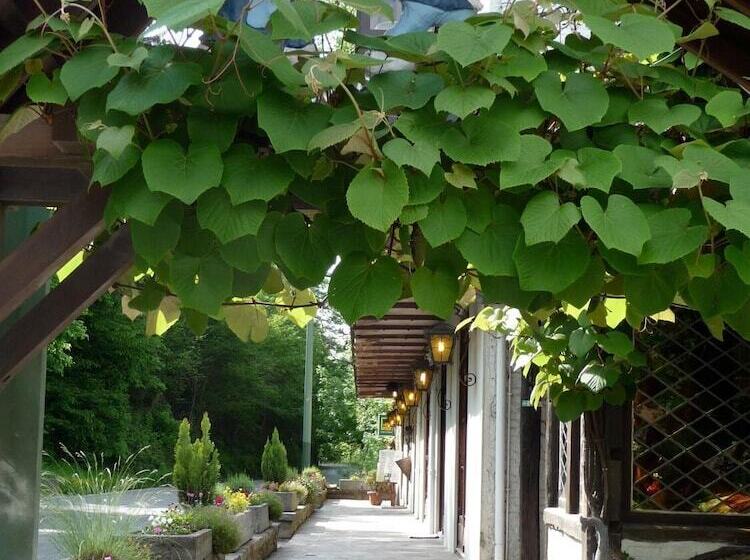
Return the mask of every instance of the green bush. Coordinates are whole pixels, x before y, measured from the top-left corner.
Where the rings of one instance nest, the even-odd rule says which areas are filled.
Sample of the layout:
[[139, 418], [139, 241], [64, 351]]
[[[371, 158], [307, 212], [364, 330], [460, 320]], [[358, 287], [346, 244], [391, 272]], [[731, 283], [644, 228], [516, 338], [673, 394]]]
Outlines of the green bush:
[[279, 490], [281, 492], [295, 492], [298, 496], [300, 505], [303, 505], [307, 503], [309, 492], [306, 486], [299, 480], [291, 480], [287, 481], [280, 485]]
[[244, 473], [237, 473], [228, 477], [224, 485], [234, 491], [244, 490], [250, 492], [254, 489], [254, 481], [250, 476]]
[[280, 519], [283, 512], [283, 505], [279, 498], [275, 496], [270, 492], [257, 492], [250, 495], [250, 505], [257, 505], [268, 504], [269, 512], [269, 518], [273, 521], [277, 521]]
[[205, 528], [212, 531], [213, 552], [226, 554], [235, 550], [240, 546], [240, 532], [232, 514], [226, 508], [213, 506], [196, 507], [191, 514], [191, 521], [194, 532]]
[[297, 479], [299, 476], [299, 470], [293, 467], [288, 467], [287, 470], [285, 481], [291, 481]]
[[99, 560], [110, 557], [114, 560], [152, 560], [153, 557], [148, 547], [140, 544], [131, 539], [120, 536], [105, 544], [100, 544], [82, 543], [71, 560]]
[[269, 482], [281, 483], [286, 480], [288, 468], [287, 451], [279, 436], [278, 429], [274, 428], [271, 439], [266, 442], [262, 455], [261, 466], [262, 474], [265, 480]]
[[201, 437], [190, 443], [190, 425], [186, 418], [181, 422], [175, 447], [175, 464], [173, 470], [173, 482], [180, 492], [180, 498], [185, 502], [192, 504], [200, 503], [207, 504], [211, 502], [220, 471], [218, 452], [210, 438], [210, 430], [211, 426], [208, 414], [204, 413], [201, 423]]

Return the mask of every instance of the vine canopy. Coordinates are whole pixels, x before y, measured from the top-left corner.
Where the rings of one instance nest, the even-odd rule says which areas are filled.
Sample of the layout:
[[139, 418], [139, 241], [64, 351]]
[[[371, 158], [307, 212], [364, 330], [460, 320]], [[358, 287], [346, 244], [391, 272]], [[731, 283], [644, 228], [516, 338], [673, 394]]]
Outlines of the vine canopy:
[[[314, 0], [277, 0], [268, 35], [217, 16], [222, 0], [143, 1], [155, 22], [139, 39], [111, 34], [95, 2], [64, 2], [58, 12], [39, 15], [24, 35], [0, 53], [3, 93], [24, 83], [31, 105], [18, 111], [2, 133], [4, 139], [38, 113], [50, 120], [74, 106], [79, 134], [91, 147], [94, 182], [112, 191], [105, 216], [112, 229], [130, 224], [137, 265], [121, 282], [127, 314], [147, 313], [150, 331], [161, 333], [182, 313], [198, 333], [210, 317], [224, 320], [242, 339], [263, 340], [268, 306], [276, 306], [302, 326], [327, 302], [350, 323], [365, 315], [383, 316], [399, 298], [413, 297], [420, 308], [446, 319], [481, 293], [484, 302], [521, 310], [521, 322], [514, 326], [517, 353], [538, 367], [535, 400], [549, 393], [562, 419], [626, 399], [646, 358], [638, 350], [638, 334], [649, 321], [670, 320], [674, 305], [697, 310], [715, 337], [728, 327], [750, 338], [750, 142], [745, 138], [750, 110], [746, 97], [682, 47], [718, 33], [717, 20], [750, 28], [741, 14], [711, 1], [709, 18], [697, 29], [682, 30], [652, 5], [604, 0], [566, 0], [556, 5], [518, 0], [502, 14], [484, 14], [431, 31], [386, 38], [358, 35], [355, 10], [391, 15], [382, 0], [353, 0], [335, 4]], [[507, 330], [507, 317], [489, 308], [474, 318], [472, 327]], [[378, 72], [382, 62], [374, 50], [413, 63], [413, 69]], [[312, 40], [317, 50], [282, 51], [283, 39]]]

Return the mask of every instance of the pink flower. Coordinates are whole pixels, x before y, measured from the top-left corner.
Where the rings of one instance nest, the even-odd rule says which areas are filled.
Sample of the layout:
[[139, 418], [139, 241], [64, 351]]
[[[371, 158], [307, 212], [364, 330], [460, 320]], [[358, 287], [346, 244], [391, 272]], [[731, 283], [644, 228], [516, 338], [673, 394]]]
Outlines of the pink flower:
[[219, 506], [221, 506], [224, 502], [224, 497], [220, 495], [218, 497], [217, 495], [214, 501], [214, 505]]
[[[162, 534], [163, 530], [162, 528], [163, 527], [157, 526], [153, 528], [153, 532], [155, 535], [159, 535]], [[112, 560], [110, 557], [109, 560]], [[106, 558], [105, 560], [107, 560]]]

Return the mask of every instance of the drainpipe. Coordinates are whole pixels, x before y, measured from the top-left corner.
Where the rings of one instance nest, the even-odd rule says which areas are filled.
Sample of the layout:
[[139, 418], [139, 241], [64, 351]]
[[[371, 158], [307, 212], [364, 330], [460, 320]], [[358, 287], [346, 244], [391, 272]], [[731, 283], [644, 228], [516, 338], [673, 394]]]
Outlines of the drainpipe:
[[494, 528], [494, 560], [505, 560], [506, 514], [506, 464], [507, 460], [506, 449], [507, 414], [506, 410], [507, 374], [505, 344], [505, 339], [503, 338], [495, 341], [496, 362], [495, 389], [496, 408], [495, 415], [495, 473], [494, 482], [496, 498], [495, 503]]

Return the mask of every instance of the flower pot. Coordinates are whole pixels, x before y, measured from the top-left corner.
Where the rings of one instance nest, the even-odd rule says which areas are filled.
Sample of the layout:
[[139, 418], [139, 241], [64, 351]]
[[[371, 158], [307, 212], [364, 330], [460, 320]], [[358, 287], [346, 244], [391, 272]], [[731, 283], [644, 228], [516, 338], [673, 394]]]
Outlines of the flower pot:
[[255, 532], [254, 521], [252, 516], [248, 511], [235, 514], [234, 519], [239, 531], [240, 538], [239, 540], [240, 546], [251, 540]]
[[380, 506], [382, 503], [382, 498], [379, 493], [379, 492], [372, 490], [367, 492], [368, 498], [371, 505], [376, 506]]

